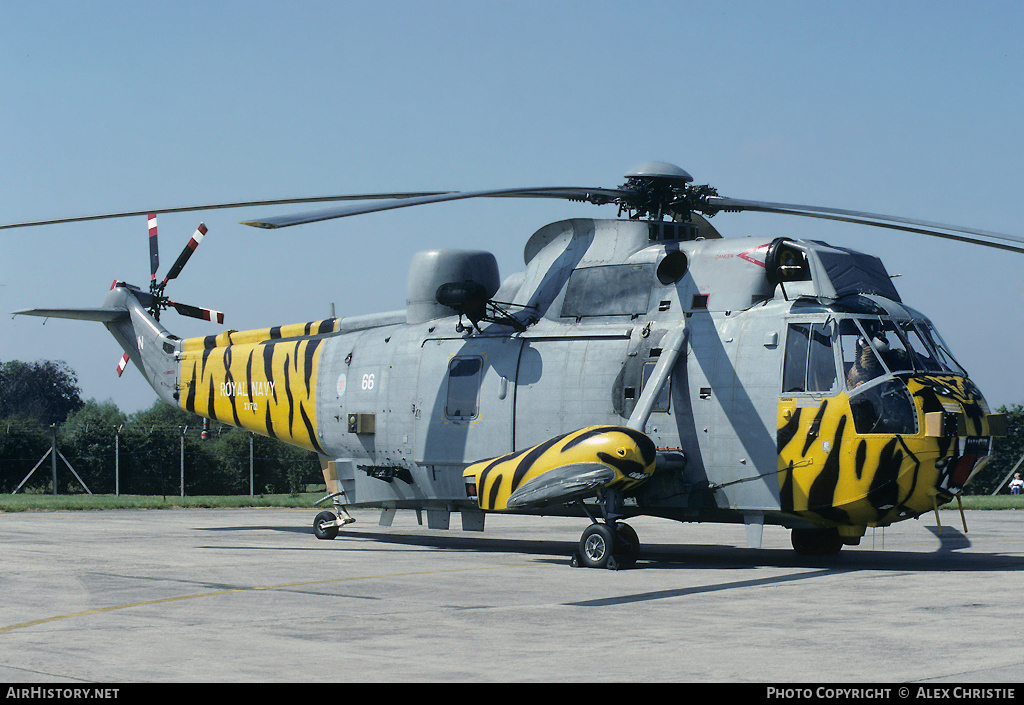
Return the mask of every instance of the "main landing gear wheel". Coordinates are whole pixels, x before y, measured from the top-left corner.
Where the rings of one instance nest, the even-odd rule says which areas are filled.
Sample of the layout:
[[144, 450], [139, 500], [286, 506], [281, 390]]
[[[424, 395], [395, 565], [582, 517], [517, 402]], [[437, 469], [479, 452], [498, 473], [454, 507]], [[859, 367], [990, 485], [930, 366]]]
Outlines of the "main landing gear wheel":
[[317, 539], [324, 540], [330, 540], [335, 538], [339, 532], [339, 528], [336, 523], [338, 518], [330, 511], [323, 511], [317, 514], [313, 522], [313, 532]]
[[791, 533], [791, 543], [797, 554], [803, 556], [829, 556], [838, 554], [843, 546], [843, 542], [836, 528], [823, 528], [821, 529], [793, 529]]
[[620, 569], [628, 569], [635, 566], [639, 554], [640, 542], [638, 536], [635, 530], [627, 524], [621, 523], [616, 523], [616, 550], [614, 554], [617, 564]]
[[639, 552], [639, 540], [637, 534], [629, 525], [617, 522], [613, 525], [598, 523], [591, 524], [583, 533], [580, 540], [578, 553], [573, 556], [571, 563], [574, 567], [578, 565], [591, 568], [628, 569], [635, 565]]

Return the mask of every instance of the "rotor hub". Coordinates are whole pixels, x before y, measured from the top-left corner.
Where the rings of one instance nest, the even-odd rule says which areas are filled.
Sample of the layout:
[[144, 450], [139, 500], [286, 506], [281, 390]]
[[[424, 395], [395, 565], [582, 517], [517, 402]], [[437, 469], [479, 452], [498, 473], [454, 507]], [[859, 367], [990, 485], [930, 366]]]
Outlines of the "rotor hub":
[[667, 216], [685, 222], [689, 222], [692, 211], [706, 212], [705, 197], [718, 194], [711, 186], [690, 186], [694, 178], [683, 169], [670, 163], [654, 161], [641, 164], [625, 174], [626, 183], [619, 187], [633, 193], [620, 201], [620, 211], [627, 210], [631, 219], [648, 218], [660, 220]]

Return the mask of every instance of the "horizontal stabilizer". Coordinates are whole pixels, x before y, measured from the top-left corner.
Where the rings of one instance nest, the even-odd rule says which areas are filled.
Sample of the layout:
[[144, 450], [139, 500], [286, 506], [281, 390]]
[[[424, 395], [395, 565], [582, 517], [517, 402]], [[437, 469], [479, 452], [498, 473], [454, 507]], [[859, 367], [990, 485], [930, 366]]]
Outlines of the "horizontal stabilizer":
[[592, 495], [615, 478], [615, 471], [611, 467], [598, 463], [579, 463], [564, 466], [551, 470], [524, 483], [509, 496], [506, 505], [508, 509], [522, 509], [556, 503], [568, 503], [579, 498]]
[[13, 312], [13, 315], [29, 315], [50, 318], [58, 318], [105, 322], [112, 322], [129, 314], [125, 308], [79, 308], [57, 309], [36, 309], [24, 309]]

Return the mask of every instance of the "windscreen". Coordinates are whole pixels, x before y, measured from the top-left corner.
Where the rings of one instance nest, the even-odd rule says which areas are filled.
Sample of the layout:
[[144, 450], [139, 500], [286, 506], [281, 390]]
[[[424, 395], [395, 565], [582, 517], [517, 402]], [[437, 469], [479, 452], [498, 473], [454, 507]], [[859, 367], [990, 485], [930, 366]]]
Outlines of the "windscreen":
[[839, 323], [841, 352], [848, 389], [853, 389], [885, 373], [952, 374], [966, 375], [964, 371], [955, 361], [938, 335], [927, 321], [917, 320], [893, 320], [877, 317], [857, 319], [853, 318], [842, 319]]

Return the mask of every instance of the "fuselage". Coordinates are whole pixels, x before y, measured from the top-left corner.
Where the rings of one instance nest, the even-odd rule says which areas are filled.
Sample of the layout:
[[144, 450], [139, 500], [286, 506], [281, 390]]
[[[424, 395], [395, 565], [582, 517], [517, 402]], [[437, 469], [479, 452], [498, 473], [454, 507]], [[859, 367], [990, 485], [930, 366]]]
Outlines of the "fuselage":
[[[686, 344], [643, 424], [659, 455], [653, 475], [626, 496], [625, 513], [659, 515], [681, 520], [760, 521], [791, 526], [836, 526], [846, 536], [923, 513], [955, 496], [983, 464], [999, 422], [925, 316], [903, 305], [878, 259], [816, 243], [790, 241], [781, 260], [768, 243], [702, 237], [696, 226], [628, 221], [574, 220], [551, 224], [537, 233], [526, 247], [527, 269], [488, 291], [494, 301], [506, 302], [521, 327], [495, 322], [466, 327], [452, 310], [428, 301], [420, 306], [410, 284], [410, 309], [371, 316], [336, 319], [178, 340], [135, 305], [131, 324], [108, 324], [162, 397], [186, 410], [312, 450], [330, 463], [348, 504], [469, 513], [489, 508], [467, 493], [462, 474], [467, 465], [531, 447], [591, 426], [623, 426], [632, 415], [669, 336], [684, 328]], [[418, 271], [416, 289], [429, 294], [438, 283]], [[570, 511], [552, 505], [542, 512]]]

